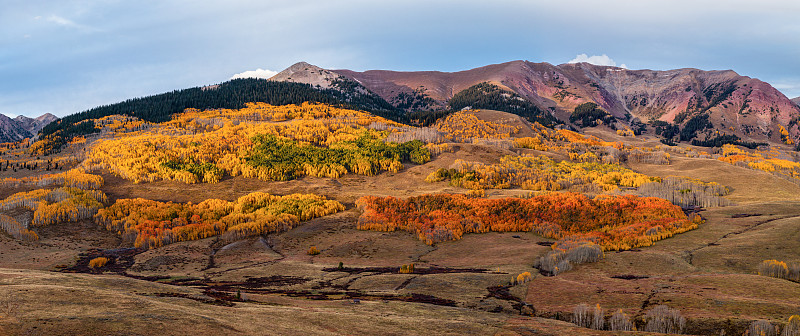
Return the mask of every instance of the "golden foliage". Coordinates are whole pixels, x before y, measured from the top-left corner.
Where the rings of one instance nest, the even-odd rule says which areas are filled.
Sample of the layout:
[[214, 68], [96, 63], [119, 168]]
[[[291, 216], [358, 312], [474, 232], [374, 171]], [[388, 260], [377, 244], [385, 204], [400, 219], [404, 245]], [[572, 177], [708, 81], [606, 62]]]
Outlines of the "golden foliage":
[[620, 129], [616, 130], [616, 134], [620, 135], [621, 136], [631, 137], [635, 137], [635, 134], [633, 130], [626, 126], [624, 129]]
[[[15, 193], [4, 200], [0, 201], [0, 210], [7, 210], [22, 207], [33, 211], [33, 219], [30, 225], [37, 226], [43, 226], [68, 221], [76, 221], [92, 217], [107, 201], [107, 197], [103, 192], [96, 190], [84, 190], [67, 187], [63, 187], [52, 190], [40, 189], [27, 192]], [[21, 239], [31, 240], [25, 230], [18, 229], [21, 233]], [[9, 226], [13, 228], [13, 222]]]
[[404, 264], [400, 266], [399, 271], [400, 274], [409, 274], [414, 273], [415, 269], [415, 264], [413, 263], [409, 264]]
[[13, 237], [25, 241], [35, 241], [39, 239], [38, 235], [33, 231], [29, 230], [25, 225], [23, 225], [13, 218], [4, 214], [0, 214], [0, 229], [6, 232]]
[[523, 272], [515, 277], [513, 283], [514, 284], [524, 284], [532, 280], [532, 276], [530, 272]]
[[778, 125], [779, 127], [779, 131], [781, 138], [781, 139], [785, 144], [790, 145], [794, 145], [794, 140], [791, 138], [789, 133], [783, 125]]
[[764, 260], [758, 267], [758, 275], [767, 276], [790, 280], [793, 281], [800, 282], [800, 262], [789, 263], [776, 260]]
[[[255, 147], [259, 145], [257, 136], [269, 135], [281, 140], [296, 142], [296, 147], [320, 148], [338, 151], [356, 151], [359, 147], [354, 143], [365, 135], [378, 140], [385, 139], [391, 131], [370, 130], [369, 125], [377, 123], [400, 125], [365, 112], [343, 109], [321, 104], [304, 103], [300, 105], [274, 106], [261, 103], [248, 103], [246, 108], [233, 110], [223, 109], [201, 111], [190, 108], [167, 123], [146, 126], [140, 130], [117, 134], [109, 138], [97, 140], [91, 147], [84, 166], [107, 169], [123, 178], [136, 182], [148, 182], [160, 179], [180, 181], [186, 183], [216, 183], [225, 175], [255, 177], [262, 179], [273, 180], [276, 174], [268, 170], [273, 168], [256, 165], [248, 160], [254, 153]], [[362, 157], [360, 161], [382, 162], [378, 164], [370, 163], [369, 167], [357, 164], [347, 165], [310, 162], [293, 173], [316, 176], [338, 177], [348, 172], [360, 174], [383, 170], [396, 171], [403, 168], [400, 161], [374, 157]]]
[[586, 163], [575, 163], [567, 161], [556, 162], [546, 156], [525, 155], [521, 156], [504, 156], [498, 164], [487, 164], [457, 160], [450, 170], [440, 169], [430, 174], [425, 180], [429, 182], [449, 180], [452, 185], [472, 189], [501, 189], [517, 187], [529, 190], [556, 191], [581, 186], [584, 190], [588, 186], [593, 186], [600, 190], [611, 191], [621, 188], [635, 188], [649, 182], [660, 181], [658, 177], [651, 177], [637, 173], [616, 164]]
[[11, 188], [19, 188], [23, 186], [30, 186], [45, 187], [55, 185], [84, 189], [97, 189], [102, 186], [104, 182], [101, 176], [86, 173], [82, 168], [76, 168], [62, 173], [48, 174], [26, 177], [20, 179], [12, 178], [7, 178], [0, 181], [0, 186]]
[[109, 261], [109, 259], [105, 257], [98, 257], [89, 261], [89, 262], [88, 266], [91, 268], [96, 269], [104, 267]]
[[800, 163], [787, 159], [789, 155], [784, 155], [773, 148], [768, 151], [760, 151], [748, 152], [730, 144], [727, 144], [722, 146], [722, 156], [717, 159], [720, 161], [751, 169], [764, 171], [770, 173], [780, 176], [788, 177], [796, 180], [800, 180]]
[[[573, 131], [565, 130], [554, 130], [548, 129], [540, 124], [536, 123], [531, 125], [535, 135], [531, 137], [523, 137], [514, 139], [514, 145], [519, 148], [527, 148], [542, 151], [564, 154], [574, 161], [584, 162], [617, 163], [624, 161], [649, 163], [666, 165], [670, 163], [670, 156], [658, 147], [640, 147], [624, 144], [620, 142], [608, 142], [594, 136], [583, 135]], [[621, 135], [626, 135], [630, 132], [629, 136], [633, 136], [633, 132], [628, 129], [616, 131]]]
[[519, 128], [509, 125], [491, 122], [479, 119], [478, 117], [471, 113], [463, 111], [459, 111], [451, 114], [444, 118], [437, 121], [434, 126], [439, 132], [446, 133], [445, 138], [458, 142], [472, 142], [472, 139], [479, 138], [498, 138], [503, 139], [508, 138], [520, 131]]
[[792, 315], [788, 320], [787, 324], [784, 327], [783, 331], [782, 336], [800, 336], [800, 315]]
[[321, 253], [319, 249], [318, 250], [316, 246], [311, 246], [307, 252], [308, 255], [315, 256], [313, 255], [318, 255]]
[[208, 199], [198, 204], [163, 202], [141, 199], [120, 199], [113, 205], [99, 211], [95, 217], [95, 221], [110, 231], [118, 233], [138, 247], [155, 248], [175, 242], [200, 239], [220, 235], [227, 241], [233, 241], [247, 237], [291, 229], [302, 221], [335, 213], [344, 210], [344, 206], [339, 202], [310, 194], [294, 194], [283, 196], [277, 196], [260, 192], [256, 192], [241, 197], [234, 202], [215, 199]]

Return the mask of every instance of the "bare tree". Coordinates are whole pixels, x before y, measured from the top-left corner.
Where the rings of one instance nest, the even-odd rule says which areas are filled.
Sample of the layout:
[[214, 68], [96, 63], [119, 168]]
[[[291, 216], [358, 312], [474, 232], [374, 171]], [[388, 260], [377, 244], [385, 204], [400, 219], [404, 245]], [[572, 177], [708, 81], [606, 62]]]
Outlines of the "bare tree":
[[707, 183], [683, 177], [669, 176], [662, 179], [661, 182], [652, 182], [641, 185], [635, 194], [642, 196], [646, 196], [662, 198], [667, 200], [677, 205], [686, 207], [695, 205], [705, 207], [719, 207], [731, 205], [731, 202], [723, 197], [730, 192], [728, 188], [715, 183]]
[[786, 279], [788, 276], [789, 271], [786, 263], [781, 261], [775, 260], [765, 260], [758, 266], [758, 274], [763, 276], [767, 276]]
[[796, 281], [800, 282], [800, 262], [789, 262], [791, 263], [787, 263], [788, 273], [787, 275], [790, 280]]
[[581, 303], [574, 308], [572, 322], [577, 325], [583, 327], [587, 328], [591, 326], [592, 320], [590, 316], [590, 309], [588, 305], [584, 303]]
[[633, 324], [630, 320], [629, 316], [620, 309], [612, 315], [609, 321], [609, 329], [613, 331], [630, 331], [634, 330]]
[[794, 315], [789, 318], [788, 322], [784, 328], [781, 336], [800, 336], [800, 315]]
[[665, 305], [658, 305], [646, 313], [645, 317], [646, 321], [645, 330], [643, 331], [675, 334], [681, 334], [685, 328], [686, 320], [677, 309], [673, 309]]
[[778, 331], [777, 327], [773, 325], [769, 322], [764, 320], [755, 320], [749, 327], [746, 335], [753, 336], [778, 336]]
[[592, 312], [592, 319], [591, 328], [597, 330], [603, 330], [605, 326], [605, 321], [604, 317], [605, 313], [604, 309], [599, 305], [601, 304], [596, 304]]

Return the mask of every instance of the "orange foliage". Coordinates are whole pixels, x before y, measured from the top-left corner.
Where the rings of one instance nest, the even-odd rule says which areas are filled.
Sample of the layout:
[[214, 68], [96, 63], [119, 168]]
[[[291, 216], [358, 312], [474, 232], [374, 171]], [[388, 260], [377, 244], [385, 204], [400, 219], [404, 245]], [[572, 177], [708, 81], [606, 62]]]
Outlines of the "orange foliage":
[[208, 199], [198, 204], [163, 202], [141, 199], [120, 199], [113, 205], [99, 211], [95, 217], [95, 221], [109, 230], [121, 234], [125, 239], [133, 242], [136, 247], [154, 248], [175, 242], [201, 239], [219, 235], [226, 240], [231, 241], [267, 233], [285, 231], [294, 227], [302, 221], [335, 213], [345, 209], [341, 203], [318, 196], [307, 194], [295, 194], [284, 196], [276, 196], [265, 193], [255, 192], [244, 196], [233, 202], [216, 199]]
[[98, 257], [91, 260], [90, 261], [88, 265], [91, 268], [98, 269], [96, 268], [101, 268], [106, 265], [109, 261], [109, 259], [105, 257]]
[[654, 242], [698, 227], [697, 223], [690, 221], [680, 208], [662, 199], [647, 197], [627, 196], [601, 196], [591, 199], [581, 194], [562, 192], [535, 196], [529, 199], [510, 198], [500, 199], [473, 199], [460, 195], [426, 195], [404, 199], [369, 196], [360, 198], [356, 203], [363, 212], [359, 219], [358, 228], [362, 230], [392, 231], [403, 230], [414, 233], [427, 244], [460, 239], [466, 233], [504, 232], [513, 231], [532, 231], [545, 237], [573, 241], [593, 241], [602, 246], [604, 250], [623, 250], [650, 245]]
[[404, 274], [409, 274], [414, 273], [415, 269], [415, 264], [413, 263], [409, 264], [403, 264], [399, 269], [399, 273]]

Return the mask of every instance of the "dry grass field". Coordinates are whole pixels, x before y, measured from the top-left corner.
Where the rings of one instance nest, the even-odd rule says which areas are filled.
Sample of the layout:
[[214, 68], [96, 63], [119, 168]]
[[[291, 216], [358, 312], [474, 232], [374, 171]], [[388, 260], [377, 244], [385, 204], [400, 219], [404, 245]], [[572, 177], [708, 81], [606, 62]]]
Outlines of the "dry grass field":
[[[786, 179], [710, 159], [674, 157], [671, 165], [627, 164], [635, 172], [656, 176], [678, 175], [719, 183], [732, 189], [728, 197], [735, 205], [701, 211], [706, 221], [697, 229], [658, 242], [653, 246], [621, 252], [608, 252], [600, 262], [575, 266], [573, 270], [553, 277], [539, 276], [532, 264], [549, 250], [552, 240], [527, 232], [468, 234], [463, 239], [428, 246], [409, 233], [362, 231], [355, 229], [359, 214], [353, 202], [364, 195], [405, 197], [433, 193], [465, 193], [464, 189], [450, 186], [446, 182], [424, 183], [425, 176], [439, 168], [448, 168], [458, 159], [490, 163], [514, 152], [490, 146], [456, 143], [453, 153], [445, 153], [423, 165], [409, 165], [398, 173], [385, 172], [375, 176], [347, 175], [337, 179], [309, 177], [283, 182], [270, 182], [230, 176], [215, 184], [186, 184], [168, 181], [135, 184], [106, 173], [104, 191], [112, 200], [138, 197], [162, 201], [197, 203], [209, 198], [232, 200], [257, 190], [274, 194], [313, 193], [340, 201], [348, 208], [340, 213], [307, 221], [291, 231], [226, 243], [216, 238], [176, 243], [147, 251], [117, 250], [127, 247], [118, 236], [86, 220], [40, 228], [40, 240], [29, 244], [0, 233], [0, 303], [8, 302], [9, 311], [0, 310], [0, 335], [184, 335], [189, 331], [196, 335], [356, 335], [487, 334], [498, 335], [630, 335], [646, 333], [598, 331], [582, 328], [568, 322], [576, 304], [601, 305], [609, 315], [620, 308], [641, 325], [646, 311], [661, 303], [676, 308], [688, 319], [686, 333], [704, 335], [740, 335], [755, 318], [780, 323], [800, 311], [800, 283], [755, 275], [758, 264], [764, 259], [795, 260], [800, 256], [800, 186]], [[117, 265], [101, 271], [78, 267], [100, 253], [118, 253]], [[488, 111], [482, 118], [507, 122], [531, 132], [520, 120]], [[487, 197], [517, 196], [527, 192], [519, 189], [487, 190]], [[509, 286], [510, 279], [526, 271], [535, 275], [529, 283]], [[595, 134], [615, 140], [648, 144], [649, 139], [630, 139], [604, 133]], [[399, 266], [415, 263], [416, 273], [399, 274]], [[306, 253], [313, 245], [321, 251], [316, 256]], [[3, 195], [19, 190], [2, 190]]]

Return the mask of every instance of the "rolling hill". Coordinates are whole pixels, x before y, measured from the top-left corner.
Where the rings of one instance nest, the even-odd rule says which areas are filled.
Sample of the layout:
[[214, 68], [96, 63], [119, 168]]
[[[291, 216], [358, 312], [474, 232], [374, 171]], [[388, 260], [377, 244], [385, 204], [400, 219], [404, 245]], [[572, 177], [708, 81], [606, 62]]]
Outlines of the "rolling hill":
[[[754, 87], [748, 106], [771, 90], [763, 84], [725, 71], [676, 70], [672, 72], [633, 71], [582, 64], [556, 66], [513, 61], [458, 73], [348, 72], [299, 63], [269, 79], [242, 79], [129, 100], [70, 115], [45, 127], [36, 140], [0, 145], [0, 335], [60, 334], [183, 335], [189, 327], [195, 335], [397, 334], [618, 335], [692, 334], [697, 335], [800, 334], [800, 245], [800, 157], [789, 133], [766, 145], [742, 142], [710, 148], [688, 144], [718, 130], [739, 89]], [[662, 103], [624, 98], [642, 91], [676, 105], [681, 100], [670, 89], [700, 102], [673, 116]], [[781, 108], [774, 108], [768, 126], [782, 132]], [[656, 120], [643, 129], [633, 126], [650, 112]], [[13, 125], [38, 128], [37, 122], [20, 118]], [[406, 91], [384, 97], [380, 85]], [[436, 82], [442, 90], [434, 95], [426, 86]], [[536, 66], [552, 72], [537, 78]], [[372, 82], [356, 78], [371, 73]], [[685, 140], [665, 146], [664, 140]], [[408, 85], [390, 84], [389, 77]]]

